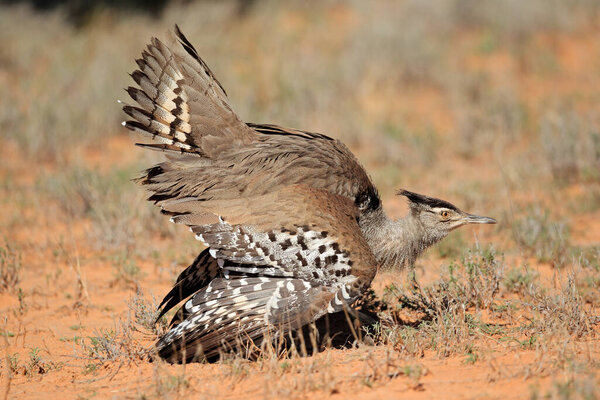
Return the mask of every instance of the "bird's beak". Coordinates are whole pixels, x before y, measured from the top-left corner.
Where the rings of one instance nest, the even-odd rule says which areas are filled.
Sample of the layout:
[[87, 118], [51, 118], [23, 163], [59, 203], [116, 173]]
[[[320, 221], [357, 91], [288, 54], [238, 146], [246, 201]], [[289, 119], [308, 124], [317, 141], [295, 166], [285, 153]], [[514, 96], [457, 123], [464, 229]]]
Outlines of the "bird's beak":
[[473, 215], [474, 214], [466, 214], [465, 219], [464, 217], [464, 222], [468, 224], [495, 224], [498, 222], [494, 219], [489, 217]]

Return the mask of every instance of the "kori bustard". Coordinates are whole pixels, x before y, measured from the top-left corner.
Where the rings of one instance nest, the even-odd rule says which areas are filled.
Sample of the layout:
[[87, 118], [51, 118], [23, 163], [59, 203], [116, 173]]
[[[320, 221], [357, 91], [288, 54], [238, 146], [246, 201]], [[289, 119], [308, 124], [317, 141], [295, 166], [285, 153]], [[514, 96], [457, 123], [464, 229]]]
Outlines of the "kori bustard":
[[161, 315], [187, 299], [173, 319], [169, 330], [156, 344], [159, 356], [174, 362], [214, 357], [223, 349], [235, 349], [243, 343], [262, 339], [267, 332], [281, 336], [322, 316], [348, 307], [367, 290], [380, 267], [400, 267], [412, 264], [422, 251], [462, 225], [495, 223], [495, 219], [468, 214], [446, 201], [403, 190], [398, 193], [408, 198], [410, 209], [407, 217], [392, 221], [384, 213], [377, 190], [358, 160], [342, 142], [322, 134], [264, 124], [244, 123], [233, 110], [223, 87], [176, 25], [168, 46], [154, 37], [137, 61], [138, 68], [131, 75], [137, 86], [125, 89], [138, 106], [125, 105], [122, 110], [133, 119], [122, 123], [125, 127], [150, 139], [151, 143], [136, 143], [140, 147], [164, 152], [167, 160], [148, 169], [137, 181], [152, 193], [149, 198], [175, 223], [185, 224], [206, 247], [182, 274], [161, 303]]

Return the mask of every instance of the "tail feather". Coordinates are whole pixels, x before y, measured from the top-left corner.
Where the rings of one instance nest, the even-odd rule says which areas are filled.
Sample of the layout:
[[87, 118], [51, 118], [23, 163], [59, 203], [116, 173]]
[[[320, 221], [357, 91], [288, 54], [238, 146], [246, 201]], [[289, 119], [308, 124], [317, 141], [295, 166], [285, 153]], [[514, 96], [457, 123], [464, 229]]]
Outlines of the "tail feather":
[[181, 153], [195, 153], [202, 157], [217, 156], [219, 152], [229, 149], [234, 141], [245, 138], [255, 138], [255, 132], [240, 120], [229, 105], [224, 89], [190, 43], [176, 25], [174, 37], [168, 45], [155, 38], [142, 53], [142, 57], [136, 60], [138, 68], [131, 75], [138, 86], [125, 89], [139, 107], [127, 105], [122, 110], [133, 119], [125, 122], [124, 126], [137, 133], [150, 138], [157, 143], [140, 145], [156, 150]]
[[187, 53], [195, 59], [202, 67], [207, 76], [209, 76], [218, 86], [224, 96], [226, 97], [227, 93], [221, 84], [205, 62], [200, 58], [198, 52], [194, 47], [184, 35], [177, 24], [175, 26], [175, 31], [176, 37], [178, 41], [183, 47]]
[[[166, 124], [169, 124], [173, 122], [177, 116], [181, 115], [185, 120], [189, 119], [189, 115], [187, 115], [187, 111], [171, 108], [167, 109], [168, 104], [163, 103], [161, 104], [156, 104], [143, 90], [129, 86], [126, 90], [132, 99], [133, 99], [147, 112], [151, 113], [152, 117], [156, 118]], [[173, 103], [175, 107], [177, 106]]]
[[183, 306], [184, 321], [173, 327], [156, 345], [160, 356], [172, 362], [190, 361], [204, 358], [211, 359], [217, 356], [224, 350], [243, 350], [261, 342], [265, 335], [272, 332], [276, 338], [291, 330], [297, 329], [320, 315], [319, 310], [324, 309], [324, 301], [329, 301], [334, 294], [325, 291], [320, 287], [314, 287], [302, 280], [289, 278], [239, 277], [234, 279], [216, 278]]
[[[171, 79], [165, 79], [166, 75], [165, 75], [159, 80], [155, 82], [145, 73], [139, 70], [135, 70], [131, 75], [134, 80], [146, 94], [149, 98], [153, 99], [157, 106], [160, 106], [169, 110], [176, 108], [175, 100], [179, 97], [180, 93], [176, 93], [179, 88], [179, 80], [175, 81]], [[183, 98], [182, 100], [187, 100], [187, 98]]]
[[[243, 287], [251, 287], [260, 282], [259, 278], [230, 280], [216, 279], [205, 289], [196, 294], [184, 307], [189, 314], [184, 321], [175, 326], [157, 342], [156, 346], [161, 357], [172, 362], [192, 361], [204, 358], [211, 359], [218, 355], [220, 351], [238, 348], [241, 340], [247, 343], [260, 338], [269, 327], [265, 322], [265, 313], [268, 302], [274, 292], [274, 288], [252, 292], [250, 296], [233, 294], [236, 289]], [[225, 287], [228, 289], [212, 289], [211, 284], [214, 288]]]
[[208, 249], [204, 249], [196, 258], [191, 265], [186, 268], [179, 276], [174, 286], [164, 298], [159, 306], [161, 310], [157, 320], [161, 318], [166, 313], [183, 300], [205, 287], [214, 279], [221, 274], [216, 260], [210, 256]]
[[171, 56], [169, 50], [158, 39], [153, 39], [151, 46], [148, 46], [148, 51], [142, 51], [142, 58], [136, 59], [139, 68], [151, 81], [155, 85], [163, 81], [168, 87], [173, 88], [177, 87], [176, 82], [183, 78], [182, 74], [174, 67], [170, 64], [169, 60], [162, 55], [158, 47], [162, 48], [162, 51], [170, 58]]

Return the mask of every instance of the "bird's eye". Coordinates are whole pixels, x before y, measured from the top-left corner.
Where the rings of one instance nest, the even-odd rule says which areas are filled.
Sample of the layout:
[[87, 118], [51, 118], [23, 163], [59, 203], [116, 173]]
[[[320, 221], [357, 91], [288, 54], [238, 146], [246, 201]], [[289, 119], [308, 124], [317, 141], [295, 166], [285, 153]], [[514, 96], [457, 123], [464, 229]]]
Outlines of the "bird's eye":
[[444, 210], [440, 212], [440, 215], [444, 218], [448, 218], [449, 216], [449, 212], [446, 210]]

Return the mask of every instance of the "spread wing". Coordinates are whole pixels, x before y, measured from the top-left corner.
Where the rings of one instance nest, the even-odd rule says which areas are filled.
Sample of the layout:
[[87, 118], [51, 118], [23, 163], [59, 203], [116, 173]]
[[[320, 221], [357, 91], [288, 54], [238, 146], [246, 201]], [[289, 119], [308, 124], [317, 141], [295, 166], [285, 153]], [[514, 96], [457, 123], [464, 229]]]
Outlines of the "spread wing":
[[147, 170], [138, 181], [154, 194], [149, 198], [155, 201], [179, 199], [193, 209], [194, 204], [187, 201], [194, 199], [206, 203], [245, 197], [250, 198], [270, 193], [283, 187], [301, 184], [347, 197], [363, 211], [377, 209], [380, 203], [376, 190], [362, 166], [344, 144], [325, 135], [271, 125], [245, 124], [234, 112], [221, 85], [190, 43], [177, 28], [168, 46], [154, 37], [137, 62], [139, 69], [131, 74], [138, 87], [130, 87], [126, 90], [138, 106], [125, 105], [123, 109], [132, 119], [123, 123], [127, 128], [151, 140], [149, 144], [137, 143], [143, 147], [166, 152], [168, 160]]
[[230, 202], [217, 209], [205, 210], [216, 215], [218, 223], [202, 225], [189, 224], [196, 236], [208, 246], [209, 252], [223, 272], [223, 277], [214, 279], [185, 303], [177, 325], [158, 342], [160, 356], [169, 359], [200, 354], [204, 357], [214, 356], [220, 347], [234, 347], [241, 336], [250, 340], [262, 337], [269, 326], [279, 327], [280, 334], [303, 325], [328, 312], [338, 311], [361, 294], [370, 283], [376, 271], [376, 262], [356, 222], [357, 210], [353, 203], [345, 198], [325, 191], [304, 186], [292, 186], [259, 199]]

